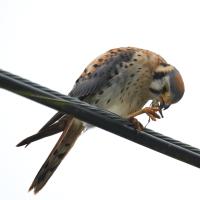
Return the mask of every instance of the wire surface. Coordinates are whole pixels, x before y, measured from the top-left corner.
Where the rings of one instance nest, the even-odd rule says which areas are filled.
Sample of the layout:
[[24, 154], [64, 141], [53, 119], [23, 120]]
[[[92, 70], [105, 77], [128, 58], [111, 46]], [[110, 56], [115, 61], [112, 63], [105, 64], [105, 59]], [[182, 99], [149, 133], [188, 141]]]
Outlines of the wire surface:
[[187, 163], [200, 168], [200, 150], [187, 144], [181, 142], [173, 139], [164, 135], [155, 132], [149, 129], [139, 132], [133, 128], [131, 123], [127, 120], [122, 118], [115, 114], [88, 104], [76, 98], [64, 95], [58, 92], [54, 91], [10, 73], [2, 70], [0, 70], [0, 87], [8, 90], [25, 97], [52, 108], [57, 110], [71, 114], [80, 119], [86, 122], [94, 125], [120, 136], [157, 151], [164, 154], [172, 157]]

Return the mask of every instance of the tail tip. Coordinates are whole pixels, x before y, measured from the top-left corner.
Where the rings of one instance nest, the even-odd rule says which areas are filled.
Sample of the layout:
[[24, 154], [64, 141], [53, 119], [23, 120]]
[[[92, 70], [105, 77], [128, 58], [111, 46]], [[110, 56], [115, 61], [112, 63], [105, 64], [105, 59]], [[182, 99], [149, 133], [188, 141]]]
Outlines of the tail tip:
[[25, 145], [25, 149], [30, 143], [28, 143], [24, 140], [22, 141], [16, 145], [16, 147], [20, 147]]
[[35, 196], [40, 190], [40, 189], [32, 185], [31, 185], [29, 189], [28, 188], [28, 192], [34, 191], [33, 192]]

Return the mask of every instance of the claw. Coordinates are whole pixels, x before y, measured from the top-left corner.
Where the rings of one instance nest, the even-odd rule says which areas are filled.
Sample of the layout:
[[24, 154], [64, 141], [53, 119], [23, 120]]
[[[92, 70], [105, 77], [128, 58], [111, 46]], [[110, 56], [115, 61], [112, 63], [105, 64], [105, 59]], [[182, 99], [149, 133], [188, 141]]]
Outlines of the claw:
[[131, 116], [131, 117], [128, 118], [128, 120], [132, 123], [134, 128], [139, 131], [143, 131], [144, 130], [144, 126], [135, 118]]
[[159, 112], [161, 110], [157, 107], [144, 107], [146, 108], [142, 109], [144, 114], [145, 112], [150, 118], [151, 119], [154, 121], [156, 121], [156, 119], [160, 119], [160, 115], [159, 115], [155, 112]]
[[150, 107], [152, 108], [153, 107], [157, 107], [160, 109], [158, 111], [162, 119], [163, 118], [164, 118], [163, 112], [162, 111], [164, 102], [162, 98], [163, 97], [159, 97], [159, 99], [154, 99], [151, 104]]
[[153, 104], [152, 107], [146, 107], [134, 113], [129, 115], [128, 118], [131, 122], [133, 125], [135, 129], [140, 130], [140, 131], [144, 129], [143, 125], [138, 121], [135, 117], [144, 113], [148, 115], [149, 119], [149, 121], [152, 120], [152, 121], [156, 121], [156, 120], [161, 118], [159, 114], [155, 113], [158, 112], [162, 111], [161, 110], [160, 107], [153, 107]]

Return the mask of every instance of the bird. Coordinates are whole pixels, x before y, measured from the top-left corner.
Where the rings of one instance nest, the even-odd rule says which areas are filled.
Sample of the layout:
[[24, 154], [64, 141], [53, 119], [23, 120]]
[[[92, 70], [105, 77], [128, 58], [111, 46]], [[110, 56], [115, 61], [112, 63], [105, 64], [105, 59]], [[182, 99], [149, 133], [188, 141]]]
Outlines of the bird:
[[[143, 113], [147, 114], [151, 120], [158, 120], [162, 114], [162, 110], [169, 108], [173, 104], [177, 103], [183, 96], [185, 89], [183, 79], [180, 73], [175, 67], [168, 63], [159, 55], [151, 51], [134, 47], [118, 47], [110, 50], [95, 58], [84, 70], [76, 81], [71, 91], [68, 95], [79, 99], [93, 105], [110, 111], [124, 118], [126, 118], [132, 122], [134, 127], [139, 130], [143, 129], [143, 125], [135, 117]], [[38, 132], [38, 133], [27, 138], [20, 142], [17, 146], [29, 145], [30, 143], [53, 134], [60, 132], [63, 132], [56, 144], [37, 174], [28, 191], [32, 190], [36, 195], [44, 186], [55, 171], [63, 159], [72, 147], [77, 139], [84, 130], [87, 124], [72, 116], [72, 115], [61, 112], [57, 112]], [[150, 107], [143, 107], [149, 101], [153, 101]]]

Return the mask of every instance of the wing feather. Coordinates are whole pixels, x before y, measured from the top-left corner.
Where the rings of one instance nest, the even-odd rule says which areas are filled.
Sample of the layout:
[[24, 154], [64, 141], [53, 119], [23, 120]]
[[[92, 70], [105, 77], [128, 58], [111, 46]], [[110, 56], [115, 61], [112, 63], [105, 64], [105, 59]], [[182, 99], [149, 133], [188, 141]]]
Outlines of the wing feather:
[[112, 77], [116, 72], [117, 65], [119, 67], [124, 63], [130, 61], [133, 55], [133, 49], [127, 48], [117, 48], [119, 49], [114, 49], [107, 52], [93, 61], [84, 71], [77, 81], [71, 92], [69, 94], [70, 96], [77, 97], [81, 99], [89, 95], [94, 94], [107, 84]]

